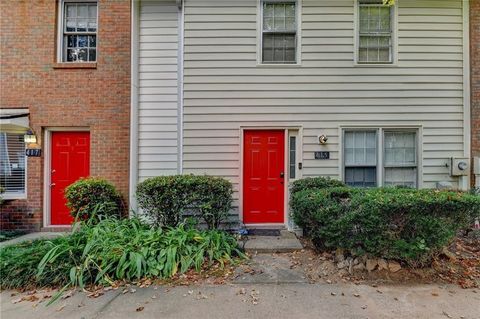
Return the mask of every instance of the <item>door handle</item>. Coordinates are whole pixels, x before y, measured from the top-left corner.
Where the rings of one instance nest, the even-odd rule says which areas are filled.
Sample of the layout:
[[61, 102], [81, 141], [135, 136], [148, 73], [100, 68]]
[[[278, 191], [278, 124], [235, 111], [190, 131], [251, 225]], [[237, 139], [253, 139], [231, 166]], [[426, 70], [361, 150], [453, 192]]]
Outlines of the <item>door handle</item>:
[[284, 176], [284, 172], [281, 172], [280, 174], [280, 178], [282, 178], [283, 180]]
[[56, 183], [52, 183], [51, 182], [50, 187], [52, 187], [56, 186]]

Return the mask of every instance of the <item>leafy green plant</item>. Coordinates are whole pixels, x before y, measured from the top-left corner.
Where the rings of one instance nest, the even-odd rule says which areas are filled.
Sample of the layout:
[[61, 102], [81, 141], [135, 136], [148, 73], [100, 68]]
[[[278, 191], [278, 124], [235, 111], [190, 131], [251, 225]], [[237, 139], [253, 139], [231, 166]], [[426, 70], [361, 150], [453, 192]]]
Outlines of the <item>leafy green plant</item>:
[[232, 184], [225, 179], [211, 176], [176, 175], [174, 176], [164, 176], [147, 179], [139, 184], [136, 192], [138, 203], [144, 214], [157, 226], [168, 226], [173, 227], [179, 224], [187, 213], [200, 217], [207, 225], [209, 229], [215, 229], [220, 227], [220, 224], [226, 220], [232, 204]]
[[291, 192], [294, 193], [309, 189], [322, 189], [336, 187], [340, 187], [347, 186], [343, 182], [336, 180], [328, 178], [320, 177], [316, 177], [314, 178], [306, 178], [295, 181], [292, 185]]
[[93, 284], [109, 284], [116, 280], [136, 280], [142, 278], [168, 278], [192, 269], [198, 271], [203, 267], [217, 263], [223, 266], [227, 263], [234, 263], [237, 256], [245, 257], [237, 247], [236, 239], [227, 233], [219, 230], [199, 230], [183, 225], [173, 228], [155, 228], [137, 219], [125, 219], [105, 218], [98, 222], [89, 220], [76, 225], [72, 234], [51, 240], [39, 240], [6, 247], [0, 250], [0, 284], [2, 289], [50, 286], [64, 286], [52, 301], [59, 297], [64, 290], [70, 287], [83, 287]]
[[68, 186], [65, 191], [65, 197], [67, 200], [67, 205], [70, 209], [73, 216], [81, 220], [85, 220], [91, 217], [92, 212], [94, 212], [97, 219], [111, 216], [120, 217], [123, 210], [122, 200], [120, 195], [112, 184], [103, 179], [97, 178], [83, 178]]
[[461, 192], [391, 188], [356, 189], [345, 187], [303, 190], [292, 195], [291, 205], [295, 222], [304, 229], [305, 233], [310, 236], [317, 247], [330, 249], [341, 248], [351, 251], [356, 254], [364, 254], [403, 261], [415, 265], [427, 264], [433, 255], [446, 246], [461, 228], [470, 226], [472, 220], [480, 215], [480, 197]]

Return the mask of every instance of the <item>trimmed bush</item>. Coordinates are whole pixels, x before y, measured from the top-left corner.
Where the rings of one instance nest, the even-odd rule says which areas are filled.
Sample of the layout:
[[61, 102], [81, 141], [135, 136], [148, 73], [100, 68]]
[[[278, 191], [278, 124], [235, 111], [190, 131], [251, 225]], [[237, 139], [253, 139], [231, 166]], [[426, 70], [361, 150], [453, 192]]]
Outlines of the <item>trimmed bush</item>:
[[480, 197], [464, 193], [448, 191], [389, 188], [359, 189], [343, 187], [305, 190], [293, 194], [291, 202], [294, 220], [313, 241], [317, 247], [331, 249], [342, 248], [358, 255], [366, 254], [372, 256], [403, 261], [415, 266], [428, 263], [435, 254], [448, 244], [460, 229], [469, 226], [474, 218], [480, 216]]
[[347, 186], [343, 182], [336, 180], [328, 178], [320, 177], [316, 177], [314, 178], [306, 178], [295, 181], [292, 185], [291, 192], [294, 193], [309, 189], [322, 189], [336, 187], [342, 187]]
[[123, 207], [121, 197], [113, 185], [104, 179], [96, 178], [83, 178], [67, 187], [65, 191], [65, 197], [67, 200], [67, 205], [71, 211], [72, 216], [81, 220], [90, 219], [94, 213], [96, 220], [106, 217], [120, 217], [123, 211]]
[[150, 220], [157, 226], [168, 226], [173, 227], [179, 224], [187, 212], [200, 217], [207, 225], [209, 229], [214, 229], [219, 227], [221, 223], [227, 219], [232, 203], [232, 195], [233, 191], [232, 184], [227, 180], [222, 178], [210, 176], [178, 175], [172, 176], [162, 176], [148, 179], [142, 182], [138, 185], [136, 193], [139, 206]]

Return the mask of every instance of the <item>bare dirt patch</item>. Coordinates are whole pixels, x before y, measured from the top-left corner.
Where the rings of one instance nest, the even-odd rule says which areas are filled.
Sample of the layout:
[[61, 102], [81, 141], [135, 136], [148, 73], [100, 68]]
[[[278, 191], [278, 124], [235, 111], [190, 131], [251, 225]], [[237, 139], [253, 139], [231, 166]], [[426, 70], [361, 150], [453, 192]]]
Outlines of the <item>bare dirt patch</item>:
[[[472, 232], [471, 234], [458, 236], [443, 253], [437, 256], [429, 267], [421, 268], [413, 268], [402, 264], [400, 269], [390, 266], [390, 261], [380, 260], [373, 260], [376, 265], [374, 270], [368, 270], [361, 263], [368, 266], [368, 260], [358, 260], [352, 259], [343, 261], [339, 259], [338, 253], [332, 252], [321, 252], [314, 249], [313, 245], [307, 241], [303, 242], [305, 249], [289, 254], [292, 264], [291, 268], [298, 268], [305, 272], [305, 276], [311, 282], [323, 282], [330, 283], [349, 282], [376, 284], [409, 284], [442, 283], [457, 284], [464, 288], [480, 288], [480, 236]], [[393, 261], [392, 266], [396, 266]]]

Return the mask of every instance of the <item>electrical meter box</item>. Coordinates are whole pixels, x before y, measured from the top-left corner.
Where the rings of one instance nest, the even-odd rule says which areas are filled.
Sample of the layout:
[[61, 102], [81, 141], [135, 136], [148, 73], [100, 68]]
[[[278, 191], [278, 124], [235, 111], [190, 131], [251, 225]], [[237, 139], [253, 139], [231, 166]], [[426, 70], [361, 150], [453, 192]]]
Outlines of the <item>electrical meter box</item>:
[[470, 164], [469, 166], [470, 160], [467, 158], [451, 158], [450, 169], [450, 175], [453, 176], [466, 176], [469, 174], [470, 168]]

